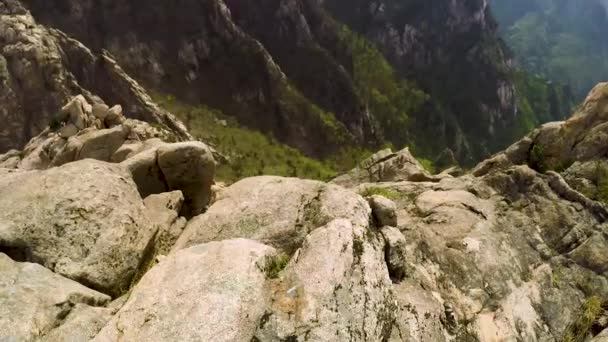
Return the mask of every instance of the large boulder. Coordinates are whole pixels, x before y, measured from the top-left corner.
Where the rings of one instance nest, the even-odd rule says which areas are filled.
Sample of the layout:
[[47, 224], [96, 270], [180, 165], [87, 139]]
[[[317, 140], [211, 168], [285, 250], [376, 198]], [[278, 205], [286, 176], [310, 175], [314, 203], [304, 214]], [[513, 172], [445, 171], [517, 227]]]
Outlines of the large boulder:
[[145, 207], [129, 174], [119, 165], [87, 159], [43, 171], [15, 172], [5, 180], [0, 182], [0, 248], [10, 248], [26, 260], [38, 262], [58, 273], [106, 293], [116, 295], [126, 290], [148, 244], [156, 231], [145, 214]]
[[364, 199], [354, 193], [338, 186], [326, 184], [322, 182], [269, 176], [264, 176], [245, 179], [236, 183], [220, 192], [214, 204], [203, 214], [190, 221], [184, 232], [176, 244], [175, 250], [211, 241], [235, 238], [246, 238], [260, 241], [290, 254], [300, 247], [306, 236], [312, 231], [337, 218], [346, 218], [358, 226], [368, 226], [370, 209]]
[[332, 183], [348, 187], [352, 187], [364, 183], [386, 182], [409, 181], [437, 181], [442, 177], [430, 175], [419, 162], [411, 153], [409, 147], [397, 152], [393, 152], [389, 149], [380, 151], [362, 162], [359, 166], [347, 173], [332, 180]]
[[134, 341], [251, 341], [256, 327], [264, 314], [264, 309], [268, 300], [265, 290], [266, 276], [263, 271], [266, 261], [276, 253], [273, 248], [248, 240], [237, 239], [200, 245], [182, 250], [168, 257], [146, 274], [140, 282], [133, 290], [127, 302], [93, 341], [106, 342], [127, 340]]
[[147, 144], [141, 145], [139, 150], [133, 155], [121, 163], [126, 168], [130, 171], [142, 197], [162, 192], [179, 190], [183, 193], [185, 201], [181, 215], [191, 217], [199, 214], [204, 211], [211, 199], [211, 187], [215, 173], [215, 162], [212, 151], [208, 146], [201, 142], [190, 142], [167, 144], [155, 140]]
[[380, 236], [369, 231], [366, 227], [358, 226], [345, 219], [337, 219], [310, 233], [306, 238], [302, 248], [292, 259], [286, 269], [280, 273], [280, 278], [271, 283], [272, 303], [259, 326], [255, 336], [260, 341], [282, 341], [286, 340], [301, 341], [384, 341], [389, 337], [394, 318], [393, 312], [395, 308], [388, 271], [384, 259], [384, 242]]
[[[91, 322], [81, 313], [86, 310], [105, 310], [97, 307], [104, 305], [110, 301], [110, 297], [106, 295], [87, 288], [76, 282], [56, 274], [38, 264], [15, 262], [6, 255], [0, 252], [0, 341], [32, 341], [36, 340], [53, 341], [47, 338], [56, 329], [62, 329], [64, 318], [68, 316], [68, 321], [76, 320]], [[84, 331], [73, 327], [72, 337]]]

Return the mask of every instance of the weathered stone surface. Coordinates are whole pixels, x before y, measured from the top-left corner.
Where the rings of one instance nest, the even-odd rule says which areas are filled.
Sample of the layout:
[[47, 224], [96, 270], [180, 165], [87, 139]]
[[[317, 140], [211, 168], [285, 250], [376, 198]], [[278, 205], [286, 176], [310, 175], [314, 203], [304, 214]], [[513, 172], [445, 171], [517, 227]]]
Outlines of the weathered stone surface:
[[382, 341], [388, 338], [393, 320], [394, 301], [390, 289], [390, 281], [384, 260], [384, 254], [382, 238], [367, 231], [366, 227], [356, 226], [348, 220], [338, 219], [312, 232], [307, 236], [302, 248], [292, 259], [286, 270], [281, 273], [280, 278], [271, 284], [272, 294], [272, 305], [265, 315], [266, 319], [259, 326], [255, 336], [261, 341], [296, 340], [329, 341]]
[[370, 197], [369, 196], [368, 200], [374, 216], [379, 227], [386, 226], [390, 226], [395, 227], [398, 225], [396, 211], [397, 208], [394, 202], [390, 200], [385, 197], [378, 195], [374, 195]]
[[430, 175], [412, 155], [408, 147], [402, 150], [394, 153], [390, 150], [383, 150], [364, 161], [356, 168], [347, 173], [332, 180], [333, 183], [347, 187], [353, 187], [361, 183], [374, 182], [420, 181], [438, 181], [441, 177]]
[[93, 307], [80, 304], [76, 304], [65, 318], [61, 321], [61, 325], [52, 330], [37, 341], [44, 342], [56, 342], [60, 341], [79, 342], [84, 342], [91, 341], [107, 323], [115, 313], [116, 309], [101, 307]]
[[57, 273], [78, 281], [110, 294], [118, 294], [126, 288], [139, 263], [145, 248], [154, 235], [154, 229], [146, 217], [143, 202], [127, 172], [118, 165], [88, 159], [48, 170], [16, 173], [17, 180], [4, 185], [0, 181], [0, 246], [21, 251], [28, 260], [39, 262]]
[[91, 104], [100, 104], [104, 103], [98, 96], [118, 102], [125, 106], [127, 116], [166, 126], [179, 139], [192, 139], [182, 123], [170, 114], [160, 109], [142, 88], [118, 66], [111, 56], [104, 52], [94, 53], [82, 44], [57, 30], [48, 28], [37, 23], [20, 1], [12, 0], [1, 0], [0, 5], [0, 115], [0, 120], [4, 123], [0, 127], [0, 153], [12, 148], [22, 148], [33, 137], [42, 132], [50, 122], [55, 131], [65, 123], [73, 123], [79, 130], [96, 125]]
[[188, 217], [194, 216], [200, 214], [206, 207], [209, 203], [211, 198], [211, 187], [215, 173], [215, 162], [211, 151], [204, 143], [198, 142], [185, 142], [183, 143], [167, 144], [159, 147], [157, 153], [158, 165], [164, 176], [164, 178], [169, 190], [181, 190], [184, 195], [185, 201], [185, 210], [183, 214]]
[[388, 226], [384, 226], [380, 230], [385, 242], [385, 256], [390, 276], [394, 282], [400, 282], [404, 277], [407, 271], [406, 250], [406, 241], [404, 235], [396, 228]]
[[150, 221], [158, 226], [153, 248], [152, 255], [167, 255], [185, 228], [187, 222], [185, 218], [179, 216], [184, 200], [183, 194], [179, 191], [154, 195], [151, 195], [144, 199], [147, 214]]
[[368, 226], [370, 209], [366, 202], [359, 196], [354, 193], [337, 186], [325, 184], [321, 182], [268, 176], [261, 176], [242, 180], [225, 189], [219, 193], [215, 203], [203, 214], [191, 220], [174, 248], [178, 249], [206, 242], [240, 237], [260, 241], [288, 253], [294, 252], [302, 243], [307, 235], [315, 229], [337, 218], [347, 218], [358, 226]]
[[265, 289], [266, 276], [262, 270], [267, 259], [274, 254], [274, 249], [253, 241], [238, 239], [200, 245], [179, 251], [165, 259], [146, 274], [140, 282], [133, 290], [127, 302], [93, 341], [105, 342], [122, 340], [137, 341], [251, 341], [256, 327], [262, 318], [267, 300]]
[[63, 319], [68, 315], [68, 321], [77, 320], [85, 321], [87, 319], [81, 314], [83, 310], [104, 310], [90, 307], [93, 306], [102, 306], [110, 301], [110, 297], [87, 288], [73, 281], [60, 276], [37, 264], [16, 262], [10, 259], [7, 255], [0, 253], [0, 339], [4, 341], [31, 341], [35, 340], [50, 341], [60, 341], [46, 338], [53, 335], [52, 329], [62, 329]]
[[492, 171], [506, 169], [513, 165], [518, 165], [535, 162], [540, 162], [543, 169], [563, 169], [568, 167], [576, 161], [583, 162], [606, 156], [608, 152], [608, 125], [606, 121], [608, 117], [608, 109], [605, 104], [608, 97], [608, 83], [601, 83], [592, 89], [589, 95], [581, 106], [579, 111], [566, 121], [545, 124], [503, 152], [481, 163], [472, 171], [475, 176], [482, 176]]

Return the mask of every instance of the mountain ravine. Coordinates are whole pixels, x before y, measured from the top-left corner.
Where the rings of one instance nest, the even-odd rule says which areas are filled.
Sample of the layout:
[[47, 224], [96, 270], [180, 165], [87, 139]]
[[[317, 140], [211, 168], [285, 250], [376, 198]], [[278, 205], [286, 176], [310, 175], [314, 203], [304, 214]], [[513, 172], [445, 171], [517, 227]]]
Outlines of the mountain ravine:
[[[514, 143], [467, 170], [454, 166], [430, 172], [429, 161], [414, 156], [423, 147], [383, 148], [356, 163], [356, 167], [326, 181], [262, 174], [228, 183], [218, 178], [223, 165], [238, 162], [191, 133], [183, 122], [157, 104], [195, 107], [190, 115], [218, 114], [207, 122], [217, 130], [233, 128], [235, 118], [269, 134], [280, 128], [277, 138], [317, 157], [348, 146], [373, 148], [383, 140], [400, 117], [376, 116], [370, 110], [379, 92], [398, 85], [396, 94], [433, 101], [432, 85], [422, 83], [416, 67], [400, 67], [385, 48], [368, 43], [393, 30], [381, 13], [394, 4], [414, 6], [401, 14], [416, 10], [456, 30], [460, 27], [492, 28], [485, 1], [437, 1], [434, 8], [416, 2], [353, 2], [348, 17], [331, 16], [341, 2], [285, 1], [195, 1], [153, 2], [137, 7], [134, 1], [32, 1], [0, 0], [0, 118], [0, 143], [7, 152], [0, 154], [0, 341], [94, 342], [161, 341], [265, 342], [362, 341], [397, 342], [608, 341], [608, 83], [598, 83], [568, 119], [540, 125]], [[424, 19], [407, 30], [415, 36], [451, 41], [460, 35], [435, 36]], [[379, 63], [379, 72], [353, 77], [366, 59]], [[465, 140], [476, 130], [451, 113]], [[330, 76], [324, 81], [304, 67], [312, 65]], [[356, 29], [363, 19], [375, 22], [369, 32]], [[390, 86], [362, 89], [362, 79]], [[266, 137], [239, 126], [234, 132]], [[428, 56], [442, 60], [446, 54], [428, 50]], [[295, 61], [288, 53], [309, 59]], [[300, 153], [283, 145], [281, 151]]]
[[[448, 147], [459, 162], [470, 165], [514, 141], [521, 133], [515, 80], [509, 54], [496, 32], [496, 25], [485, 1], [468, 0], [427, 2], [421, 1], [364, 1], [266, 0], [262, 2], [243, 0], [192, 0], [176, 2], [153, 1], [144, 6], [135, 1], [61, 1], [19, 0], [47, 30], [59, 30], [90, 48], [90, 58], [70, 57], [71, 48], [63, 46], [54, 60], [60, 61], [57, 69], [72, 74], [79, 86], [109, 101], [120, 102], [114, 89], [104, 89], [105, 79], [93, 66], [83, 67], [104, 50], [134, 79], [151, 91], [189, 104], [209, 106], [237, 119], [240, 124], [265, 133], [315, 158], [327, 159], [355, 147], [374, 150], [389, 142], [396, 147], [414, 146], [425, 158], [433, 160]], [[0, 149], [19, 147], [40, 131], [59, 106], [59, 102], [22, 103], [19, 108], [41, 108], [45, 116], [14, 126], [20, 140], [2, 143]], [[63, 92], [76, 95], [84, 92], [70, 89]], [[37, 79], [45, 78], [36, 70], [31, 70]], [[19, 6], [16, 0], [5, 3]], [[32, 114], [18, 114], [20, 118]]]

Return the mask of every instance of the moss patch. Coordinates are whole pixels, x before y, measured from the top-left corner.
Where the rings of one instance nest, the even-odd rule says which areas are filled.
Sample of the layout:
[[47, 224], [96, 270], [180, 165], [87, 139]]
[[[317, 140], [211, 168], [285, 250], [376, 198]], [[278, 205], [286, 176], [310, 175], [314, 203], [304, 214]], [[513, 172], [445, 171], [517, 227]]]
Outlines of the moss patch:
[[290, 257], [284, 254], [278, 254], [280, 255], [270, 256], [266, 258], [264, 268], [263, 270], [267, 277], [271, 279], [275, 279], [279, 277], [280, 272], [284, 270], [290, 261]]
[[574, 322], [568, 326], [562, 340], [564, 342], [582, 342], [587, 341], [589, 337], [594, 336], [601, 332], [605, 327], [600, 326], [599, 321], [602, 317], [606, 318], [608, 315], [608, 299], [594, 296], [586, 300]]

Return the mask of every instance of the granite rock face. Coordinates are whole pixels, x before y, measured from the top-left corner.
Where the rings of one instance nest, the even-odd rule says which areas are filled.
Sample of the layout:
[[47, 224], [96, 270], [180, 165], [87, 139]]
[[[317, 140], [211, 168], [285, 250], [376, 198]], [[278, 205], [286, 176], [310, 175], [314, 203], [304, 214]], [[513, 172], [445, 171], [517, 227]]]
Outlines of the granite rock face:
[[[163, 125], [181, 139], [191, 138], [182, 123], [156, 106], [145, 91], [117, 65], [112, 56], [106, 52], [96, 54], [79, 42], [54, 29], [38, 24], [21, 2], [14, 0], [2, 0], [0, 4], [0, 103], [0, 120], [5, 123], [0, 129], [0, 153], [13, 148], [21, 148], [33, 137], [39, 134], [50, 123], [55, 123], [56, 115], [70, 98], [80, 94], [90, 103], [99, 105], [103, 104], [102, 98], [125, 105], [125, 114], [129, 117]], [[74, 129], [70, 125], [61, 132], [66, 136], [74, 134]], [[84, 122], [78, 120], [76, 127], [82, 130]]]

